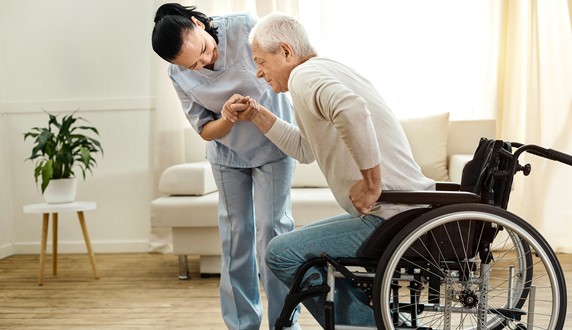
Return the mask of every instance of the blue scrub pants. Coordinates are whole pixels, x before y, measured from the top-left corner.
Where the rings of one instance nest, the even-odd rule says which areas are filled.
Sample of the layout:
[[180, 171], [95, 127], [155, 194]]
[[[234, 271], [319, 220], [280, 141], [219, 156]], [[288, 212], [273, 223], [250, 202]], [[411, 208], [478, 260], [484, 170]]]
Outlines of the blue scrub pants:
[[[323, 251], [333, 258], [346, 257], [356, 257], [357, 251], [377, 227], [384, 221], [380, 218], [372, 215], [365, 215], [360, 217], [344, 214], [307, 225], [273, 239], [268, 246], [266, 260], [268, 266], [280, 280], [290, 287], [293, 281], [298, 268], [309, 259], [320, 257]], [[369, 301], [367, 295], [362, 291], [352, 286], [348, 279], [336, 280], [335, 307], [335, 323], [359, 326], [376, 326], [373, 311], [368, 305]], [[308, 299], [303, 302], [306, 307], [323, 328], [324, 326], [324, 304], [326, 298], [322, 297]], [[325, 281], [326, 271], [324, 267], [317, 267], [306, 272], [305, 280], [309, 278], [309, 285], [319, 285]]]
[[291, 213], [290, 190], [295, 161], [288, 157], [256, 168], [237, 168], [212, 164], [213, 173], [219, 192], [219, 231], [222, 245], [221, 264], [220, 296], [223, 319], [229, 329], [259, 329], [263, 315], [259, 286], [259, 274], [268, 302], [268, 317], [270, 328], [274, 329], [274, 324], [279, 315], [288, 289], [268, 268], [265, 261], [266, 248], [270, 240], [278, 235], [289, 232], [295, 228]]

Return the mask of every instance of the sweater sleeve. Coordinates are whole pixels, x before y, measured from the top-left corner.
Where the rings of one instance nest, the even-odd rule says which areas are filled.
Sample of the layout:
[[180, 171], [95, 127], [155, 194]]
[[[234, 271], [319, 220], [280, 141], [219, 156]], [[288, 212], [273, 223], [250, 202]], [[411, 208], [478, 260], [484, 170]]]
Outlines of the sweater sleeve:
[[310, 147], [304, 139], [302, 138], [300, 130], [295, 126], [277, 117], [275, 122], [268, 132], [264, 135], [280, 149], [289, 156], [297, 160], [303, 164], [307, 164], [312, 163], [315, 159]]
[[341, 139], [348, 149], [359, 169], [369, 169], [381, 163], [381, 157], [377, 137], [366, 101], [359, 95], [338, 81], [319, 69], [315, 68], [297, 71], [292, 80], [292, 89], [302, 97], [314, 101], [313, 111], [315, 111], [315, 115], [333, 124]]

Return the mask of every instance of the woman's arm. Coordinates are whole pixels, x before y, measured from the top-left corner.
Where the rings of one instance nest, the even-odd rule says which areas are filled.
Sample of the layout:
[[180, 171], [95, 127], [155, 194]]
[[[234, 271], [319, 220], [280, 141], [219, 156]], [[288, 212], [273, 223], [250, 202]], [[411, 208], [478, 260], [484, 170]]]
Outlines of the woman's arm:
[[235, 123], [235, 121], [229, 120], [227, 116], [225, 116], [225, 109], [228, 109], [232, 103], [236, 102], [236, 96], [233, 96], [226, 101], [221, 112], [222, 117], [220, 118], [211, 120], [203, 124], [202, 128], [199, 134], [205, 141], [210, 141], [224, 137], [231, 130]]
[[203, 125], [200, 135], [205, 141], [210, 141], [221, 138], [227, 134], [231, 129], [234, 125], [234, 123], [224, 118], [213, 120]]
[[171, 78], [172, 82], [185, 114], [190, 124], [193, 128], [204, 140], [209, 141], [220, 138], [226, 135], [234, 125], [234, 123], [223, 118], [217, 118], [213, 112], [206, 109], [202, 106], [194, 102], [172, 77]]

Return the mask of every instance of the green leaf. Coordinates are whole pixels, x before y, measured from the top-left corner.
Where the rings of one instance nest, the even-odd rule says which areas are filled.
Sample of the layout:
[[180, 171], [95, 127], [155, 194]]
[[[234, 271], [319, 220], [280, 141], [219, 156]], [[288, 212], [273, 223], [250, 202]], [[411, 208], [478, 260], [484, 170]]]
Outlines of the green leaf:
[[48, 185], [52, 177], [53, 169], [53, 162], [52, 160], [48, 160], [44, 165], [44, 166], [41, 171], [42, 179], [41, 189], [43, 193]]
[[85, 180], [86, 172], [92, 173], [92, 168], [98, 164], [92, 155], [99, 153], [103, 154], [103, 149], [97, 138], [99, 134], [98, 130], [94, 127], [85, 124], [77, 125], [81, 122], [89, 122], [81, 117], [77, 117], [75, 111], [62, 117], [58, 115], [53, 115], [42, 109], [42, 110], [48, 114], [48, 123], [46, 127], [34, 127], [28, 132], [24, 132], [24, 140], [28, 139], [32, 139], [34, 143], [30, 157], [27, 159], [35, 161], [34, 177], [37, 183], [40, 176], [42, 180], [42, 194], [51, 179], [74, 177], [74, 168], [79, 167]]

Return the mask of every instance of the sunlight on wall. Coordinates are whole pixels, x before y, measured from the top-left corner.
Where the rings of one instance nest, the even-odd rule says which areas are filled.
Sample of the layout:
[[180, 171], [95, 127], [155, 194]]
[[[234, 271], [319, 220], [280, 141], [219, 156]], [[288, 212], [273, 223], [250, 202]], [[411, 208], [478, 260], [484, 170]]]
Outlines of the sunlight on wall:
[[336, 0], [300, 1], [299, 16], [321, 56], [331, 57], [356, 69], [370, 79], [376, 86], [385, 100], [399, 117], [411, 117], [448, 111], [454, 119], [492, 118], [492, 110], [483, 103], [484, 80], [493, 73], [490, 52], [494, 44], [490, 35], [490, 18], [486, 1], [473, 1], [435, 0], [431, 1], [415, 0], [398, 1], [384, 0], [373, 1], [353, 0], [350, 9], [346, 1]]

